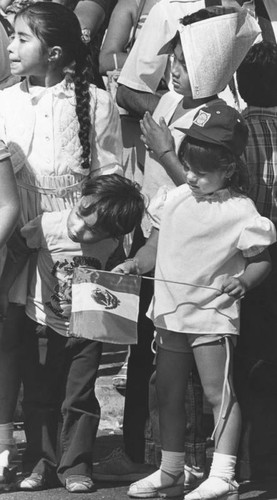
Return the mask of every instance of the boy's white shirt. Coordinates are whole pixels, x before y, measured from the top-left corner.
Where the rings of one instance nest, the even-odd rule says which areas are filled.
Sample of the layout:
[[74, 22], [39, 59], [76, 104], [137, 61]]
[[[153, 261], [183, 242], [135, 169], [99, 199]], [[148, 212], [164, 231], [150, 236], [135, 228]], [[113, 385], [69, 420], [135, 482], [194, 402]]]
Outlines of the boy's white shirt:
[[58, 212], [45, 213], [31, 221], [22, 228], [21, 232], [29, 247], [38, 250], [37, 259], [31, 260], [31, 278], [26, 306], [26, 313], [31, 319], [41, 324], [45, 324], [60, 334], [67, 336], [71, 311], [71, 280], [74, 266], [81, 265], [95, 266], [99, 269], [104, 269], [108, 258], [118, 246], [118, 241], [112, 238], [103, 240], [94, 244], [82, 244], [73, 242], [68, 236], [67, 229], [67, 220], [71, 209]]
[[175, 35], [177, 28], [179, 19], [196, 11], [205, 7], [205, 0], [160, 0], [157, 4], [152, 7], [142, 28], [139, 38], [135, 43], [122, 69], [118, 82], [133, 89], [140, 91], [155, 93], [159, 83], [167, 71], [168, 55], [157, 55], [162, 46]]

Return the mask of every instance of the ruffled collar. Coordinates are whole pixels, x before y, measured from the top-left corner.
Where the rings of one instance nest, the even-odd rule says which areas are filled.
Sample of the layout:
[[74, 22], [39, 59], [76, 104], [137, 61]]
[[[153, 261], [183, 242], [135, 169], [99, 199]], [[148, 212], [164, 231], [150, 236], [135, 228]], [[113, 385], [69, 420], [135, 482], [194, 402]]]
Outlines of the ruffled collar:
[[74, 83], [68, 83], [65, 78], [60, 82], [50, 87], [45, 87], [33, 85], [30, 82], [29, 78], [24, 79], [26, 90], [30, 96], [32, 102], [33, 101], [38, 102], [45, 94], [50, 93], [54, 96], [58, 97], [60, 96], [73, 97], [75, 96], [74, 87]]
[[212, 202], [221, 202], [225, 201], [231, 197], [233, 193], [232, 192], [230, 188], [227, 188], [221, 189], [211, 194], [204, 194], [200, 192], [191, 190], [189, 186], [188, 187], [193, 197], [198, 201], [207, 201], [211, 203]]

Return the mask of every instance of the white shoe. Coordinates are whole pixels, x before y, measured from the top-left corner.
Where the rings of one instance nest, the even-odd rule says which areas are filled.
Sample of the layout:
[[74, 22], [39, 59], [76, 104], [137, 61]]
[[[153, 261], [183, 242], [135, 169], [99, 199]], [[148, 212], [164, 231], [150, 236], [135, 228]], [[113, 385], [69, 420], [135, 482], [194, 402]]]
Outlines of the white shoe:
[[139, 498], [170, 498], [179, 496], [184, 494], [183, 493], [184, 476], [182, 472], [175, 476], [164, 471], [161, 472], [172, 480], [166, 484], [155, 485], [151, 475], [131, 485], [127, 493], [130, 497]]
[[239, 486], [236, 481], [232, 480], [225, 479], [213, 476], [210, 476], [196, 489], [184, 496], [184, 500], [239, 500], [239, 495], [238, 490]]

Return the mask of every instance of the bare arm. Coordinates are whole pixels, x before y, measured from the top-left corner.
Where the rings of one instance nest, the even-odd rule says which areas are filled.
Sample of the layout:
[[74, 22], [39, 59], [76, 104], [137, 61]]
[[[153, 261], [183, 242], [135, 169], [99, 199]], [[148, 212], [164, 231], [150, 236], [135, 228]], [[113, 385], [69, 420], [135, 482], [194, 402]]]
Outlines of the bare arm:
[[127, 87], [124, 85], [119, 85], [117, 91], [116, 98], [117, 104], [128, 111], [133, 115], [137, 117], [142, 118], [145, 112], [148, 111], [151, 113], [154, 111], [160, 99], [160, 95], [143, 92]]
[[74, 11], [80, 23], [82, 29], [89, 29], [91, 38], [93, 38], [98, 32], [105, 18], [105, 12], [103, 8], [98, 4], [90, 0], [82, 0], [78, 2], [78, 3]]
[[0, 225], [0, 248], [4, 245], [12, 233], [18, 220], [20, 208], [18, 193], [14, 174], [11, 162], [9, 158], [7, 158], [0, 161], [0, 213], [1, 224]]
[[143, 247], [140, 248], [136, 254], [132, 259], [128, 259], [124, 262], [113, 269], [113, 272], [117, 272], [127, 274], [144, 274], [154, 269], [156, 260], [157, 249], [159, 232], [156, 228], [153, 228], [150, 236]]
[[154, 152], [158, 160], [164, 168], [175, 184], [177, 186], [186, 183], [186, 174], [182, 164], [179, 160], [175, 150], [174, 140], [170, 131], [163, 117], [159, 121], [158, 125], [149, 112], [146, 112], [140, 123], [142, 134], [141, 139], [147, 147]]
[[105, 40], [101, 49], [99, 57], [99, 68], [102, 75], [109, 71], [116, 70], [114, 58], [114, 53], [116, 56], [118, 68], [121, 69], [125, 62], [128, 54], [125, 49], [129, 39], [132, 27], [135, 21], [137, 9], [137, 3], [133, 0], [119, 0], [114, 9], [111, 16]]
[[271, 270], [271, 259], [268, 250], [266, 250], [254, 257], [248, 259], [248, 264], [246, 268], [244, 273], [238, 278], [232, 277], [228, 277], [223, 284], [222, 293], [226, 293], [230, 296], [236, 298], [234, 299], [239, 299], [243, 297], [247, 291], [257, 286], [267, 277]]

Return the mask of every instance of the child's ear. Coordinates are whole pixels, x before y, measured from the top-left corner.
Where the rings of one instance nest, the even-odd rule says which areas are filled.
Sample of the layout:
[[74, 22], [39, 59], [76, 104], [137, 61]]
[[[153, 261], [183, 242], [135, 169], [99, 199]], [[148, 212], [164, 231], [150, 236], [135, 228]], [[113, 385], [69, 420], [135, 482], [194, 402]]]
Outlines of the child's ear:
[[232, 179], [230, 178], [232, 177], [234, 173], [236, 168], [236, 164], [235, 163], [231, 163], [227, 168], [225, 173], [225, 177], [228, 179]]
[[51, 47], [48, 51], [48, 61], [51, 62], [55, 62], [59, 61], [62, 56], [63, 52], [61, 47], [59, 46], [53, 46], [55, 47]]

